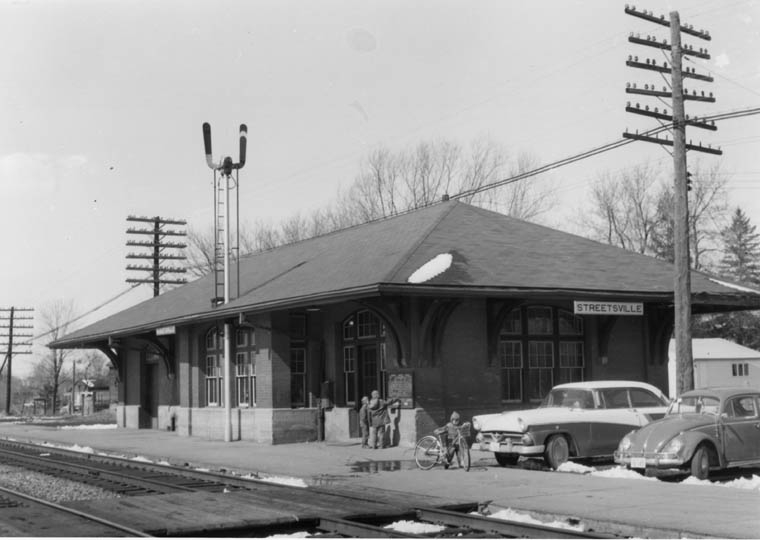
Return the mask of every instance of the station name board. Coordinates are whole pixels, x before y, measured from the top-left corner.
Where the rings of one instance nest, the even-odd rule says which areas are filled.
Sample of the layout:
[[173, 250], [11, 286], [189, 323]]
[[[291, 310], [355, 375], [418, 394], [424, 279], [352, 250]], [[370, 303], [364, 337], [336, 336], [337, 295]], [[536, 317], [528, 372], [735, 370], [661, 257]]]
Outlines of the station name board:
[[161, 327], [156, 329], [156, 336], [161, 336], [174, 335], [176, 331], [176, 327], [174, 326], [168, 326], [166, 327]]
[[578, 315], [615, 315], [642, 316], [644, 311], [643, 303], [637, 302], [606, 302], [584, 301], [574, 301], [574, 313]]

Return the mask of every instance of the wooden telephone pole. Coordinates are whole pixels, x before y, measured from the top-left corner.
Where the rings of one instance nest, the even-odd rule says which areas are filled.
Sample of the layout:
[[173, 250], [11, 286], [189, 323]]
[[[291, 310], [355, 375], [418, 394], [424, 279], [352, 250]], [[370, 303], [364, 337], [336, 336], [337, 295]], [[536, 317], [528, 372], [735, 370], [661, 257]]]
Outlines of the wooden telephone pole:
[[127, 245], [151, 248], [149, 253], [127, 253], [127, 259], [147, 259], [152, 261], [152, 265], [127, 265], [126, 269], [132, 271], [149, 271], [151, 278], [128, 278], [126, 283], [148, 283], [153, 284], [153, 296], [159, 296], [161, 284], [185, 284], [187, 280], [183, 278], [173, 279], [167, 279], [166, 274], [186, 273], [186, 269], [172, 266], [162, 266], [162, 262], [169, 260], [185, 260], [186, 256], [166, 252], [170, 250], [180, 250], [185, 248], [187, 244], [165, 241], [166, 236], [181, 237], [187, 236], [185, 231], [164, 229], [165, 225], [186, 225], [186, 221], [163, 218], [159, 216], [153, 217], [128, 216], [126, 221], [147, 223], [152, 224], [152, 228], [144, 229], [129, 228], [126, 234], [137, 235], [148, 235], [152, 239], [148, 241], [127, 240]]
[[[0, 337], [8, 341], [0, 343], [0, 354], [5, 354], [3, 363], [0, 367], [0, 374], [7, 365], [7, 385], [5, 411], [7, 415], [11, 415], [12, 375], [12, 360], [14, 355], [23, 354], [31, 354], [31, 333], [23, 333], [23, 330], [33, 330], [33, 325], [27, 322], [34, 319], [29, 313], [33, 312], [33, 308], [21, 308], [11, 307], [9, 308], [0, 308]], [[28, 338], [18, 342], [18, 338]], [[23, 321], [19, 325], [18, 321]]]
[[716, 126], [697, 119], [690, 119], [685, 113], [685, 100], [715, 102], [711, 92], [707, 97], [704, 91], [688, 93], [683, 86], [684, 77], [713, 83], [712, 77], [695, 73], [695, 69], [683, 68], [682, 59], [687, 56], [709, 59], [708, 51], [681, 44], [681, 32], [706, 40], [712, 39], [708, 32], [681, 25], [678, 12], [671, 12], [668, 20], [662, 14], [658, 17], [647, 11], [640, 11], [626, 5], [625, 13], [670, 28], [671, 45], [665, 39], [660, 42], [655, 36], [648, 35], [645, 39], [637, 35], [630, 34], [629, 42], [636, 44], [670, 51], [671, 66], [664, 63], [660, 67], [653, 58], [640, 62], [638, 58], [629, 56], [627, 66], [670, 74], [670, 91], [664, 86], [660, 92], [654, 85], [645, 84], [643, 89], [629, 83], [626, 93], [662, 98], [669, 96], [672, 100], [672, 117], [665, 108], [661, 113], [656, 107], [651, 112], [649, 106], [642, 107], [637, 103], [635, 107], [628, 103], [625, 111], [670, 122], [673, 139], [647, 136], [626, 132], [622, 134], [624, 138], [639, 140], [673, 147], [674, 177], [674, 281], [674, 333], [676, 345], [677, 394], [694, 388], [691, 328], [691, 297], [688, 196], [689, 186], [686, 152], [689, 150], [721, 155], [721, 150], [696, 144], [686, 143], [686, 125], [714, 131]]

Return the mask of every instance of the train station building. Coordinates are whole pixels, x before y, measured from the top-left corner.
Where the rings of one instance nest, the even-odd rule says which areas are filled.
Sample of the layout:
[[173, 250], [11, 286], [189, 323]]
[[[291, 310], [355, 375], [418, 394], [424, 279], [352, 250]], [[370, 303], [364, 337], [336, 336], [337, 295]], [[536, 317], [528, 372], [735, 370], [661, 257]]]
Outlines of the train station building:
[[[673, 266], [666, 262], [452, 200], [404, 214], [364, 224], [244, 257], [240, 262], [239, 290], [228, 304], [214, 305], [215, 276], [207, 275], [65, 336], [49, 345], [55, 348], [92, 348], [104, 351], [119, 372], [117, 419], [120, 426], [176, 431], [183, 435], [223, 440], [228, 417], [223, 396], [230, 395], [232, 440], [284, 443], [323, 439], [339, 441], [358, 436], [357, 410], [362, 396], [376, 389], [386, 398], [399, 398], [402, 406], [393, 413], [391, 443], [409, 444], [441, 423], [455, 409], [466, 419], [475, 414], [535, 406], [553, 385], [576, 380], [635, 379], [668, 390], [668, 347], [673, 328]], [[695, 314], [760, 308], [760, 291], [692, 272], [692, 310]], [[224, 378], [222, 336], [226, 322], [231, 330], [230, 377]]]

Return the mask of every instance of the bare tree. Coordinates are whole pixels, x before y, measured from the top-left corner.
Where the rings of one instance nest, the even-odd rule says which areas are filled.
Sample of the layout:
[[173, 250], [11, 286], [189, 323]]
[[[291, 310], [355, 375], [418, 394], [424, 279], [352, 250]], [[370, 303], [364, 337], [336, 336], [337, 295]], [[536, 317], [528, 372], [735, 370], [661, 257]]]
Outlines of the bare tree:
[[[641, 165], [616, 176], [606, 173], [602, 174], [592, 186], [590, 194], [590, 208], [580, 214], [586, 216], [582, 223], [594, 238], [629, 250], [652, 255], [673, 262], [673, 223], [674, 203], [672, 175], [649, 165]], [[692, 269], [703, 269], [711, 263], [710, 256], [719, 249], [720, 232], [726, 220], [726, 181], [720, 171], [719, 162], [704, 170], [698, 162], [691, 168], [694, 172], [691, 177], [692, 189], [689, 195], [689, 238]]]
[[[526, 220], [531, 220], [551, 210], [556, 204], [555, 187], [553, 183], [547, 183], [541, 176], [537, 175], [518, 180], [493, 189], [489, 189], [479, 193], [470, 200], [473, 204], [494, 210], [513, 217]], [[473, 168], [481, 178], [471, 183], [481, 188], [500, 174], [505, 165], [502, 153], [496, 153], [489, 159], [490, 165]], [[538, 161], [533, 155], [522, 153], [517, 156], [516, 162], [508, 165], [509, 178], [517, 177], [538, 168]]]
[[659, 173], [648, 165], [640, 165], [615, 177], [607, 172], [601, 174], [591, 188], [590, 199], [591, 206], [588, 212], [582, 212], [584, 225], [595, 239], [639, 253], [649, 253], [651, 237], [657, 224], [657, 203], [659, 196]]
[[[466, 149], [454, 142], [445, 140], [423, 142], [412, 148], [394, 152], [383, 146], [372, 150], [360, 164], [360, 170], [352, 184], [337, 193], [333, 202], [309, 214], [297, 213], [285, 219], [276, 227], [259, 222], [250, 227], [242, 227], [240, 255], [271, 248], [282, 244], [295, 242], [340, 229], [422, 207], [441, 200], [446, 195], [452, 196], [461, 194], [464, 201], [523, 219], [531, 219], [551, 209], [555, 203], [552, 186], [538, 188], [535, 177], [490, 189], [480, 190], [511, 175], [521, 174], [535, 168], [536, 160], [527, 154], [519, 155], [514, 162], [510, 162], [504, 149], [490, 139], [482, 138], [474, 141]], [[214, 251], [213, 232], [202, 233], [190, 228], [188, 235], [190, 269], [197, 277], [213, 270]]]
[[[51, 341], [55, 341], [67, 333], [70, 322], [74, 319], [74, 303], [70, 300], [56, 300], [44, 307], [40, 312], [41, 327]], [[61, 376], [62, 369], [73, 351], [65, 349], [49, 349], [43, 356], [39, 365], [39, 372], [51, 396], [52, 411], [57, 411], [58, 394], [62, 383]]]

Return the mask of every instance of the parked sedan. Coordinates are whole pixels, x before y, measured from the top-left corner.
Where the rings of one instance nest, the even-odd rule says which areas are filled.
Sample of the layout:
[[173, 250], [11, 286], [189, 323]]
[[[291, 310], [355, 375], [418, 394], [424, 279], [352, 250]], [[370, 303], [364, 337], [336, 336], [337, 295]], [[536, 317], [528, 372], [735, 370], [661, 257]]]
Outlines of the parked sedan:
[[699, 479], [707, 479], [710, 471], [732, 467], [760, 465], [760, 390], [739, 387], [702, 389], [686, 392], [672, 404], [665, 417], [625, 436], [621, 441], [615, 455], [615, 461], [632, 469], [657, 473], [673, 469], [686, 472]]
[[621, 438], [633, 428], [642, 426], [657, 418], [664, 416], [668, 406], [668, 400], [660, 390], [646, 383], [631, 381], [594, 381], [562, 384], [554, 387], [536, 409], [512, 411], [473, 417], [473, 428], [479, 431], [476, 440], [481, 450], [492, 451], [498, 463], [503, 466], [515, 464], [521, 456], [542, 457], [554, 469], [571, 458], [605, 457], [611, 458]]

